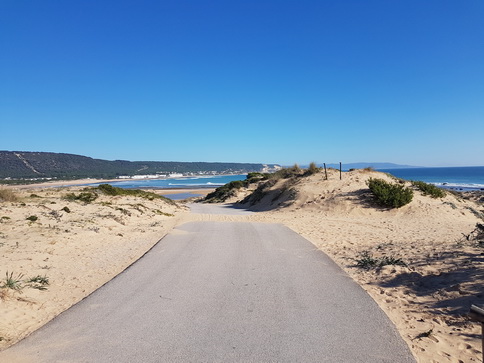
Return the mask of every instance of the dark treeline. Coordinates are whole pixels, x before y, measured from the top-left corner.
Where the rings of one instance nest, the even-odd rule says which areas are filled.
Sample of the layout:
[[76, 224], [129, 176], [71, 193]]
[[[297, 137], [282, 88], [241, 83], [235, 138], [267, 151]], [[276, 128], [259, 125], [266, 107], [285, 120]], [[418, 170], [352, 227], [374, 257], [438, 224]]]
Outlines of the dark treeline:
[[39, 152], [0, 151], [0, 178], [22, 179], [33, 178], [51, 178], [68, 179], [91, 178], [113, 178], [123, 175], [138, 175], [180, 173], [198, 173], [215, 172], [220, 174], [258, 172], [264, 168], [264, 164], [211, 162], [172, 162], [150, 161], [132, 161], [118, 160], [112, 161], [97, 159], [79, 155], [61, 153]]

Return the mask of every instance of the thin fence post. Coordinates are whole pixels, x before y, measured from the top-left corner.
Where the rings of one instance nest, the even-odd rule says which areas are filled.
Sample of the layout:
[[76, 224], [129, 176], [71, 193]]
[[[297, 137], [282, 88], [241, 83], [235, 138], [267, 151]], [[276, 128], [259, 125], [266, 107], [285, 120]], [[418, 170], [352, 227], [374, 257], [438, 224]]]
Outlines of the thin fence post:
[[340, 161], [340, 181], [342, 178], [342, 164]]
[[325, 176], [325, 180], [328, 180], [328, 176], [327, 172], [326, 163], [324, 163]]

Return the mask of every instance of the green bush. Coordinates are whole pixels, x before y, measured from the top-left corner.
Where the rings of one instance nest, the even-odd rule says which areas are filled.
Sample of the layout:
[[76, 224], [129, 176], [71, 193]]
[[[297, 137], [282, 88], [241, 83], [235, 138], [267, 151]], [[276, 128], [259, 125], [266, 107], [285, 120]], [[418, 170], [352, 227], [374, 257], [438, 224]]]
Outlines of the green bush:
[[34, 222], [38, 220], [38, 217], [34, 215], [32, 215], [26, 218], [26, 220], [28, 220], [32, 222]]
[[432, 197], [433, 198], [442, 198], [446, 196], [446, 192], [442, 189], [432, 184], [430, 184], [420, 181], [412, 181], [412, 185], [414, 186], [424, 194], [422, 195], [428, 195]]
[[251, 184], [259, 181], [266, 180], [270, 177], [271, 174], [269, 173], [263, 173], [255, 172], [251, 172], [250, 174], [249, 172], [246, 178], [246, 182], [247, 184]]
[[392, 184], [385, 181], [381, 179], [370, 178], [368, 182], [367, 181], [368, 186], [376, 198], [377, 201], [380, 205], [393, 208], [398, 208], [410, 203], [413, 197], [413, 192], [411, 189], [407, 188], [400, 184]]
[[92, 202], [97, 199], [98, 195], [96, 193], [88, 191], [83, 191], [85, 192], [82, 192], [77, 195], [74, 193], [69, 193], [64, 196], [64, 199], [71, 201], [80, 201], [85, 203], [88, 204]]

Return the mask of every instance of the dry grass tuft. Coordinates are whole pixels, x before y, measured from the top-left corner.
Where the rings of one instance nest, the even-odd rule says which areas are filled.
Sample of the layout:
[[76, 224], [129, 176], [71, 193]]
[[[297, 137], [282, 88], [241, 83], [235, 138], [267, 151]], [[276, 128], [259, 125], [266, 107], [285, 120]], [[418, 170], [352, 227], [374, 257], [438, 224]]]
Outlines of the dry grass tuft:
[[0, 189], [0, 202], [14, 202], [18, 201], [19, 198], [18, 197], [12, 190], [8, 189]]

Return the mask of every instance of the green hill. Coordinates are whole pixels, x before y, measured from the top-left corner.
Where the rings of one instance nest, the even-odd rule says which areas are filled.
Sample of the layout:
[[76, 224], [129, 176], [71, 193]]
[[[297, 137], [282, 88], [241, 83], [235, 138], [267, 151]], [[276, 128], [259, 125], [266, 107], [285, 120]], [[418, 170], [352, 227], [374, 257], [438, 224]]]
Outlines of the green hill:
[[274, 168], [274, 164], [267, 165], [263, 164], [210, 162], [170, 162], [148, 161], [132, 161], [118, 160], [112, 161], [97, 159], [79, 155], [61, 153], [39, 152], [5, 151], [0, 151], [0, 179], [21, 179], [44, 178], [70, 179], [93, 178], [114, 178], [124, 175], [128, 176], [179, 173], [208, 173], [213, 172], [219, 174], [256, 172], [268, 168]]

